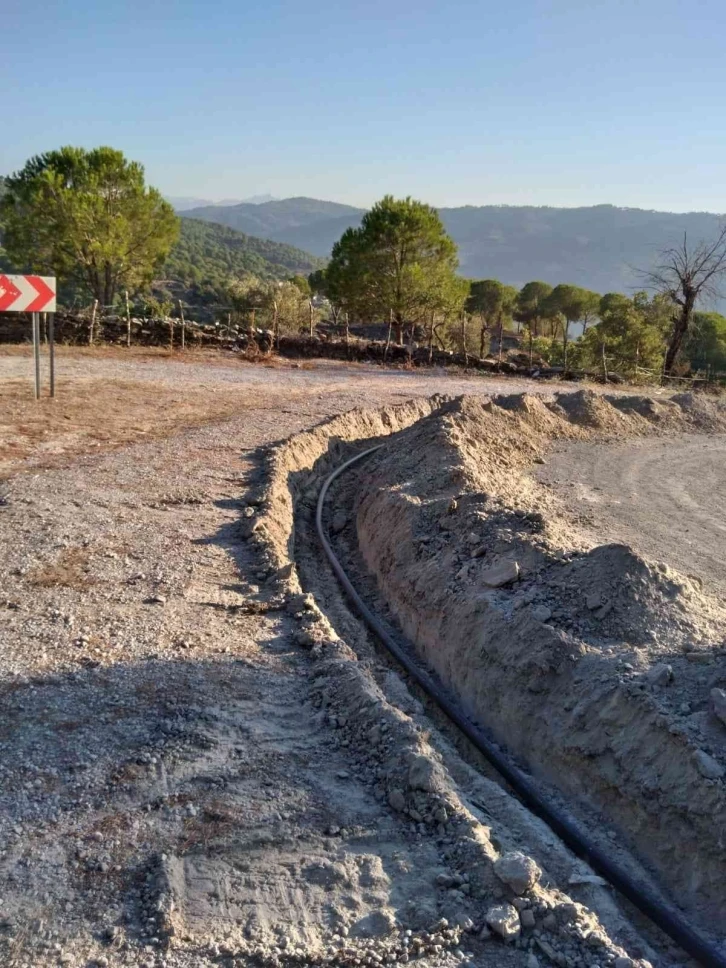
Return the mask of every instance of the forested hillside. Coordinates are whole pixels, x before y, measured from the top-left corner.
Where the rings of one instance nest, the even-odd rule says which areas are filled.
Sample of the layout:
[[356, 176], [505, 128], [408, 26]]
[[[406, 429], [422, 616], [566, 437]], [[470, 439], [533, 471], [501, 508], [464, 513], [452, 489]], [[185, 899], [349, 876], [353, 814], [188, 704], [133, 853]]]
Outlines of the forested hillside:
[[284, 279], [294, 274], [306, 274], [323, 265], [323, 260], [288, 245], [250, 236], [218, 224], [182, 218], [180, 238], [171, 253], [163, 274], [187, 285], [208, 281], [216, 285], [223, 285], [232, 278], [250, 274], [266, 279]]
[[299, 247], [299, 239], [305, 239], [305, 250], [321, 257], [327, 257], [332, 249], [333, 244], [348, 227], [359, 223], [365, 210], [346, 205], [303, 197], [298, 197], [260, 204], [245, 203], [231, 206], [208, 206], [184, 211], [186, 217], [216, 222], [255, 236], [282, 242]]
[[[572, 209], [526, 206], [471, 206], [439, 209], [444, 226], [459, 247], [460, 273], [471, 278], [493, 276], [518, 287], [533, 277], [556, 285], [561, 279], [598, 291], [629, 291], [640, 286], [636, 269], [650, 267], [659, 250], [677, 243], [686, 231], [691, 239], [711, 238], [717, 232], [720, 216], [708, 213], [674, 214], [604, 205]], [[189, 217], [216, 221], [255, 235], [296, 246], [325, 258], [345, 229], [359, 224], [364, 210], [308, 198], [293, 198], [269, 204], [198, 208], [185, 213]]]

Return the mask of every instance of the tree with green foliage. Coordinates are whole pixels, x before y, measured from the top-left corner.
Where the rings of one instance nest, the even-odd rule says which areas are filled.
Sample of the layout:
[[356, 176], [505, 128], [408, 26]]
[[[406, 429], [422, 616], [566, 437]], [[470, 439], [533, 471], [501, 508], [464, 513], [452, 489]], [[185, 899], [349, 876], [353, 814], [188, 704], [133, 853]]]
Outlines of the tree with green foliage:
[[599, 323], [589, 329], [575, 345], [579, 364], [586, 367], [591, 366], [601, 369], [605, 380], [611, 370], [621, 374], [635, 379], [641, 371], [658, 372], [663, 361], [664, 345], [662, 329], [645, 293], [638, 293], [632, 299], [620, 293], [607, 293], [600, 299], [598, 311]]
[[529, 337], [529, 349], [530, 363], [532, 362], [534, 347], [534, 340], [539, 338], [541, 325], [546, 316], [547, 301], [552, 293], [553, 287], [547, 283], [536, 279], [525, 284], [517, 295], [514, 317], [519, 323], [524, 325]]
[[518, 293], [516, 289], [495, 279], [473, 280], [470, 286], [469, 295], [466, 302], [466, 310], [470, 313], [479, 317], [480, 323], [479, 354], [481, 359], [484, 355], [487, 334], [492, 331], [495, 326], [499, 329], [501, 346], [501, 334], [503, 330], [504, 320], [511, 317], [515, 307]]
[[705, 371], [726, 372], [726, 317], [716, 312], [695, 312], [693, 323], [684, 341], [682, 352], [693, 371]]
[[405, 327], [412, 334], [415, 326], [425, 321], [430, 314], [449, 304], [453, 293], [458, 292], [456, 272], [458, 264], [456, 245], [445, 231], [437, 211], [432, 207], [410, 198], [400, 199], [386, 196], [365, 214], [360, 227], [348, 229], [334, 247], [326, 273], [329, 298], [358, 318], [387, 318], [391, 313], [397, 341], [402, 342]]
[[574, 285], [560, 284], [554, 288], [545, 303], [549, 315], [553, 316], [559, 314], [562, 320], [563, 364], [566, 370], [568, 364], [569, 327], [572, 323], [582, 322], [586, 330], [588, 322], [592, 321], [597, 312], [600, 299], [598, 294]]
[[123, 289], [138, 290], [150, 283], [156, 270], [163, 265], [179, 233], [179, 221], [172, 207], [157, 190], [146, 186], [143, 166], [126, 159], [121, 152], [108, 147], [87, 150], [80, 148], [64, 147], [30, 159], [23, 169], [7, 178], [0, 214], [4, 227], [4, 246], [17, 268], [54, 273], [63, 282], [80, 285], [104, 306], [111, 306], [117, 292]]

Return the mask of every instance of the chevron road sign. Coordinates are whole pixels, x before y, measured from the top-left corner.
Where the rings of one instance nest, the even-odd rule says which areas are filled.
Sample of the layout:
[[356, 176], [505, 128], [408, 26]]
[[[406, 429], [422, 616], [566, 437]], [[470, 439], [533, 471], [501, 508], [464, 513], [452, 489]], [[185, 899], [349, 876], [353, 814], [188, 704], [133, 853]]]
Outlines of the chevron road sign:
[[32, 275], [0, 275], [0, 311], [11, 312], [56, 312], [56, 277], [44, 277]]

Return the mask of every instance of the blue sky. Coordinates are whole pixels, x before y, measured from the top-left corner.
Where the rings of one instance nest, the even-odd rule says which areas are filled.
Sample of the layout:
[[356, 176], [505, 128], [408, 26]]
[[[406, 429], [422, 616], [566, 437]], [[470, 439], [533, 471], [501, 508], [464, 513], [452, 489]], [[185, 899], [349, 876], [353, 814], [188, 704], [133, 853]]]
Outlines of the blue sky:
[[387, 192], [413, 195], [438, 205], [506, 203], [576, 206], [602, 202], [675, 211], [725, 211], [726, 4], [721, 0], [511, 0], [507, 3], [413, 0], [310, 0], [223, 0], [206, 3], [121, 0], [1, 0], [0, 35], [18, 40], [4, 45], [0, 69], [5, 121], [0, 147], [0, 173], [16, 169], [31, 155], [64, 144], [111, 144], [145, 165], [149, 181], [167, 194], [222, 198], [269, 192], [277, 196], [307, 195], [365, 205]]

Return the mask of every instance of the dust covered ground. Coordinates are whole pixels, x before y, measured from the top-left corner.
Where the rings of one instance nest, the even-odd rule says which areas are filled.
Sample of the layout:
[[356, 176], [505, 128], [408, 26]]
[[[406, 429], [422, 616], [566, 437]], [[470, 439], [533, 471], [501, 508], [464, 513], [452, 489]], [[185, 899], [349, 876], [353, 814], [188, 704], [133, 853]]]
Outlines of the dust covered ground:
[[552, 489], [584, 532], [593, 536], [601, 543], [616, 542], [626, 543], [653, 560], [660, 560], [683, 573], [695, 575], [716, 595], [723, 595], [726, 588], [726, 436], [683, 436], [615, 442], [606, 448], [594, 443], [578, 442], [556, 446], [549, 454], [547, 464], [537, 469], [537, 479]]
[[[256, 527], [277, 509], [265, 497], [271, 471], [262, 448], [355, 406], [391, 406], [413, 396], [533, 389], [521, 381], [414, 374], [334, 365], [265, 367], [191, 357], [184, 362], [118, 352], [59, 354], [58, 399], [37, 404], [31, 398], [29, 355], [0, 355], [0, 797], [0, 962], [9, 966], [169, 966], [420, 963], [424, 965], [630, 966], [670, 950], [626, 917], [603, 887], [506, 793], [471, 769], [357, 628], [349, 624], [350, 644], [331, 634], [328, 653], [308, 628], [326, 627], [315, 602], [297, 598], [280, 581], [290, 540], [281, 538], [279, 563]], [[303, 464], [278, 480], [280, 489], [304, 479]], [[520, 855], [495, 871], [497, 858]]]

